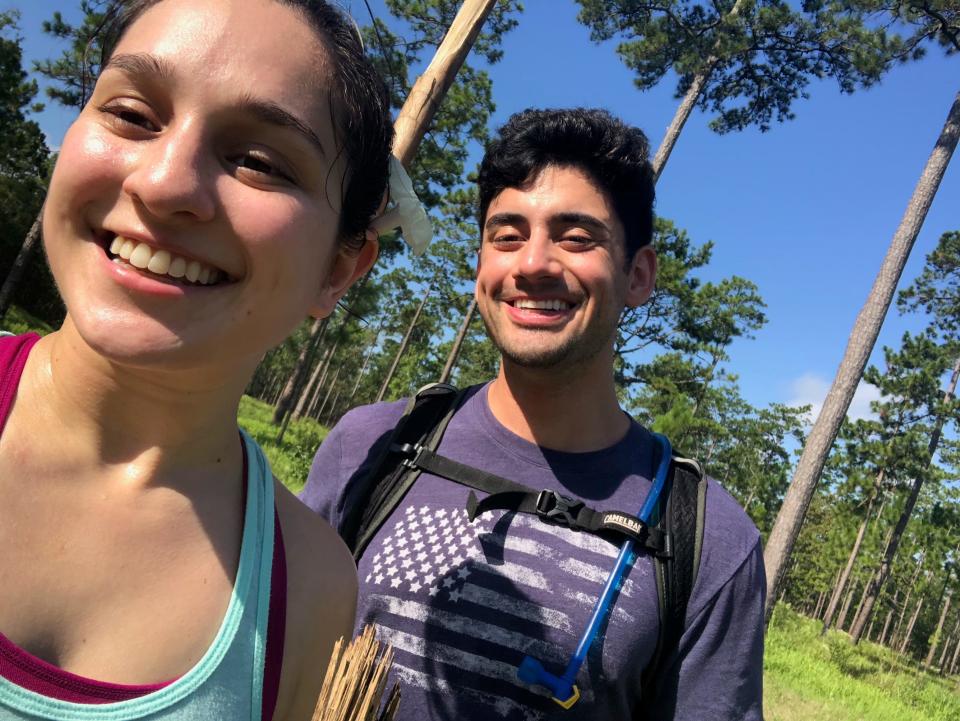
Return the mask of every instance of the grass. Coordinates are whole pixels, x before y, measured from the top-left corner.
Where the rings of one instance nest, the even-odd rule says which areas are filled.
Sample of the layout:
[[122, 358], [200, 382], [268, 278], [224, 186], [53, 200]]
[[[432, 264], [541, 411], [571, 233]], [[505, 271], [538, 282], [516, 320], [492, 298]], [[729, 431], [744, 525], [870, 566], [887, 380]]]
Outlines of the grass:
[[811, 719], [828, 719], [834, 721], [955, 721], [960, 718], [960, 685], [956, 679], [947, 679], [921, 671], [917, 663], [900, 657], [887, 648], [868, 642], [853, 646], [845, 633], [832, 631], [820, 638], [820, 624], [782, 605], [777, 607], [768, 632], [765, 662], [765, 718], [769, 721], [796, 721]]
[[52, 332], [53, 328], [20, 308], [16, 306], [10, 306], [0, 322], [0, 330], [8, 331], [18, 335], [31, 331], [36, 332], [42, 336]]
[[290, 422], [281, 444], [275, 443], [279, 428], [272, 423], [273, 406], [245, 395], [241, 400], [238, 417], [239, 424], [263, 449], [269, 460], [274, 474], [293, 492], [300, 492], [305, 482], [315, 453], [328, 430], [315, 421], [308, 418]]

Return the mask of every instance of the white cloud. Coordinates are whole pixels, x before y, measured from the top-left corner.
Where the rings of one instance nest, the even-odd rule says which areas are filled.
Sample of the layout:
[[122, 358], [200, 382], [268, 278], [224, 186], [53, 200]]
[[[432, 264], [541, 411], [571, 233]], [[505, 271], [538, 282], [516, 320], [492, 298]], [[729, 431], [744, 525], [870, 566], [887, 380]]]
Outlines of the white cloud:
[[[812, 409], [809, 415], [809, 423], [813, 423], [819, 414], [830, 387], [830, 381], [814, 373], [806, 373], [795, 379], [790, 384], [790, 398], [786, 404], [793, 406], [811, 405]], [[848, 411], [848, 417], [854, 420], [861, 419], [876, 419], [877, 415], [870, 410], [870, 403], [881, 398], [880, 390], [875, 386], [861, 380], [856, 390]]]

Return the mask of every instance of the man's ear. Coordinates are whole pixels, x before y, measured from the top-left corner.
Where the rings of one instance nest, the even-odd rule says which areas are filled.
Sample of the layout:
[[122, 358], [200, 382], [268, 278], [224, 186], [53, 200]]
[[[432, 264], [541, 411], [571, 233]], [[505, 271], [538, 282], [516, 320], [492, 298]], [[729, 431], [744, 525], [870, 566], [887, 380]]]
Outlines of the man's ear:
[[358, 250], [349, 249], [343, 246], [339, 246], [332, 257], [327, 276], [317, 296], [316, 302], [310, 311], [310, 315], [317, 318], [327, 317], [332, 313], [337, 303], [354, 282], [369, 271], [378, 257], [379, 243], [374, 233], [367, 233], [362, 247]]
[[656, 285], [657, 261], [656, 254], [651, 244], [649, 244], [640, 248], [636, 251], [628, 269], [627, 289], [625, 301], [626, 306], [632, 308], [641, 305], [647, 301], [655, 289]]

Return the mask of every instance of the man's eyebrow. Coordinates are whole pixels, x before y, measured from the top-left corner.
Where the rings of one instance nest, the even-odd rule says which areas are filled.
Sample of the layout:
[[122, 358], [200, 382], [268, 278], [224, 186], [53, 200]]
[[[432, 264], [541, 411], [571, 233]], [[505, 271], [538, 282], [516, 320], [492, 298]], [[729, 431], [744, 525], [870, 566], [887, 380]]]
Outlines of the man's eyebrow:
[[518, 225], [526, 222], [526, 218], [522, 215], [518, 213], [512, 213], [505, 212], [494, 214], [488, 217], [483, 229], [488, 230], [495, 227], [509, 225]]
[[115, 69], [131, 75], [154, 76], [160, 79], [168, 79], [174, 75], [172, 66], [165, 59], [146, 53], [137, 53], [135, 54], [119, 54], [112, 56], [101, 70], [101, 74], [110, 69]]
[[567, 225], [576, 225], [589, 227], [610, 234], [611, 230], [607, 223], [592, 215], [578, 212], [563, 212], [552, 215], [549, 222]]
[[322, 156], [326, 157], [326, 151], [318, 135], [303, 121], [274, 102], [247, 96], [240, 101], [239, 109], [253, 116], [258, 120], [265, 123], [293, 130], [306, 138], [318, 151]]

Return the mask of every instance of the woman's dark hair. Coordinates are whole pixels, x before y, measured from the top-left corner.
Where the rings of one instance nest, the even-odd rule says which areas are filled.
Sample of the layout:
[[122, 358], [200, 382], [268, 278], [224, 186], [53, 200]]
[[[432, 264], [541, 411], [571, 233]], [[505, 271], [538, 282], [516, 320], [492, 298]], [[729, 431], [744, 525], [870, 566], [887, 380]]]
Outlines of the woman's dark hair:
[[[388, 97], [384, 83], [365, 54], [355, 26], [350, 18], [324, 0], [273, 0], [300, 11], [323, 39], [332, 63], [331, 102], [335, 133], [342, 152], [346, 154], [347, 168], [343, 186], [338, 234], [341, 242], [352, 248], [362, 247], [370, 220], [380, 205], [387, 186], [393, 132]], [[108, 62], [116, 46], [132, 23], [145, 11], [163, 0], [118, 0], [108, 13], [101, 42], [100, 69]]]
[[641, 130], [627, 125], [603, 109], [567, 109], [525, 110], [511, 116], [488, 147], [479, 169], [479, 220], [481, 235], [489, 206], [497, 195], [507, 188], [522, 188], [535, 180], [544, 168], [551, 165], [575, 167], [587, 173], [609, 197], [625, 232], [626, 260], [631, 260], [638, 249], [651, 242], [653, 229], [654, 182], [652, 168], [648, 160], [649, 142]]

